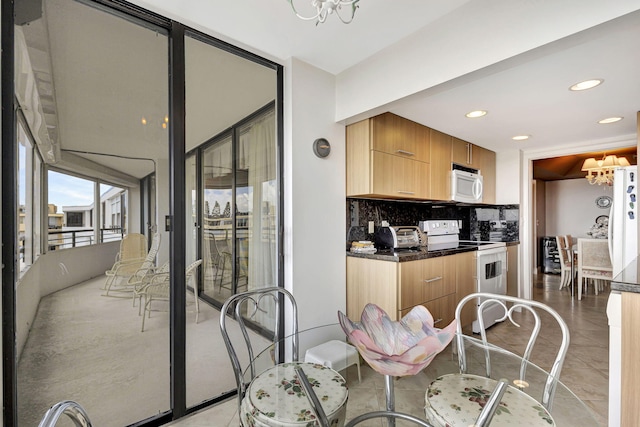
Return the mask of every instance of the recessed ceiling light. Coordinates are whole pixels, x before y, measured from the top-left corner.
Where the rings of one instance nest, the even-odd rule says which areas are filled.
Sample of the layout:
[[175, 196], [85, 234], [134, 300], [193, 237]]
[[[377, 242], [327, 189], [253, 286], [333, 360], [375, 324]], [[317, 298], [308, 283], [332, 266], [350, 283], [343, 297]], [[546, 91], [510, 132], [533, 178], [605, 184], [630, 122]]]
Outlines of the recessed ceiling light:
[[530, 138], [530, 135], [518, 135], [511, 138], [516, 141], [521, 141], [526, 140]]
[[481, 117], [487, 114], [487, 111], [483, 110], [475, 110], [465, 114], [466, 117], [471, 118], [476, 118]]
[[623, 117], [610, 117], [598, 121], [599, 124], [605, 124], [614, 123], [619, 121], [623, 119]]
[[589, 80], [583, 81], [575, 84], [570, 87], [569, 90], [574, 91], [580, 91], [590, 89], [595, 87], [603, 83], [605, 79], [591, 79]]

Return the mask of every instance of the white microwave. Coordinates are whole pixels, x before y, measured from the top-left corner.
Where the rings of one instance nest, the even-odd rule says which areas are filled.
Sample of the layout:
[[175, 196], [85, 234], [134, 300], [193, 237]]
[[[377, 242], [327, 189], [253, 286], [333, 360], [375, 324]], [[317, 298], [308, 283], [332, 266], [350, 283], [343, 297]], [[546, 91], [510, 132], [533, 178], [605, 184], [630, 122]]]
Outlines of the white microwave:
[[483, 197], [483, 177], [478, 173], [470, 172], [465, 170], [453, 169], [451, 172], [451, 199], [458, 202], [475, 203], [482, 203]]

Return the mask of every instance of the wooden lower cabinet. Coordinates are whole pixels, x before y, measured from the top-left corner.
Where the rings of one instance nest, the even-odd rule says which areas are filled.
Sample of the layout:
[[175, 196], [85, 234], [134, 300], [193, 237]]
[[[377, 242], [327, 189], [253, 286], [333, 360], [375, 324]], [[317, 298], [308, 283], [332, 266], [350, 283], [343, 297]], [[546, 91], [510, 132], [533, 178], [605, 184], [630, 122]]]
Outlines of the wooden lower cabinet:
[[398, 263], [386, 261], [353, 257], [347, 257], [347, 316], [354, 321], [360, 321], [362, 311], [367, 303], [375, 303], [393, 317], [397, 311], [397, 293]]
[[443, 327], [447, 325], [454, 319], [456, 306], [461, 296], [475, 291], [475, 269], [474, 252], [399, 263], [395, 262], [353, 257], [347, 257], [347, 316], [353, 320], [359, 320], [366, 303], [374, 303], [381, 307], [394, 320], [398, 320], [409, 312], [414, 306], [421, 305], [427, 307], [433, 316], [436, 326]]
[[[455, 312], [457, 301], [455, 293], [453, 293], [422, 304], [427, 308], [433, 317], [434, 321], [434, 326], [441, 328], [445, 327], [453, 321], [455, 317]], [[400, 317], [402, 317], [408, 313], [411, 309], [401, 310]]]
[[636, 426], [640, 425], [640, 406], [637, 401], [640, 391], [640, 364], [638, 361], [638, 355], [640, 352], [640, 333], [637, 327], [640, 322], [640, 294], [631, 292], [621, 292], [621, 326], [621, 404], [620, 408], [621, 414], [620, 418], [622, 427], [632, 426]]

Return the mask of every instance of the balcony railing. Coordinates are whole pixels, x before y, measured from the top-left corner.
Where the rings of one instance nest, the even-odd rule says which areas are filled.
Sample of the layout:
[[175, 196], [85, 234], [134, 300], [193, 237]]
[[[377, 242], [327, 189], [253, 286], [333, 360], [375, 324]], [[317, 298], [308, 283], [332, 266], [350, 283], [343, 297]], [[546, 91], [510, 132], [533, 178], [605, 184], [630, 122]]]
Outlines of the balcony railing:
[[[54, 250], [71, 248], [75, 247], [91, 245], [95, 243], [94, 234], [94, 229], [77, 229], [66, 229], [58, 230], [48, 229], [48, 246], [49, 250]], [[123, 238], [124, 230], [120, 228], [100, 228], [99, 243], [120, 240]]]

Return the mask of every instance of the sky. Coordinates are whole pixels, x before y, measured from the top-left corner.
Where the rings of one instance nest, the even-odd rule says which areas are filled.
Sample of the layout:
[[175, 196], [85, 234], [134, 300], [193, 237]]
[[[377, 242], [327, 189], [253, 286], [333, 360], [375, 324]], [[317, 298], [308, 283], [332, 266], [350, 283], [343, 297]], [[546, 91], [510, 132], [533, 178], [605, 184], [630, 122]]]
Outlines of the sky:
[[[62, 213], [62, 206], [84, 206], [92, 204], [94, 200], [93, 186], [95, 182], [53, 171], [49, 171], [48, 177], [49, 183], [48, 204], [56, 204], [58, 213]], [[101, 184], [101, 195], [112, 186]]]

